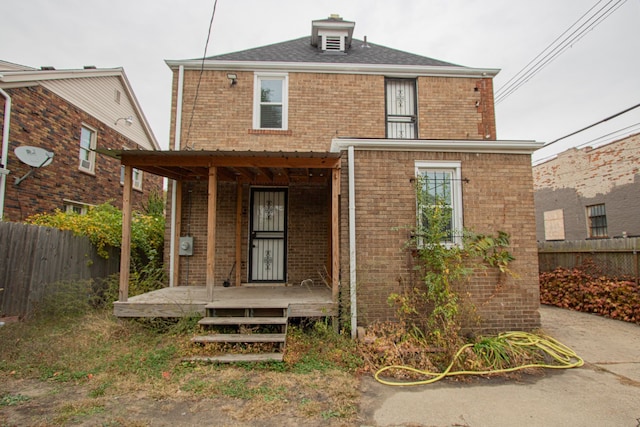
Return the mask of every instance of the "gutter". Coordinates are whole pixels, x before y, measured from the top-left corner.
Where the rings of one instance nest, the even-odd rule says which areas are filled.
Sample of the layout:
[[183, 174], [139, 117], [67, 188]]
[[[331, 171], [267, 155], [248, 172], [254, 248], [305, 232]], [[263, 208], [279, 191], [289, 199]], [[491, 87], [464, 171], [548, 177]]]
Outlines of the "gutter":
[[[170, 244], [170, 256], [169, 279], [169, 286], [172, 287], [179, 285], [174, 283], [176, 236], [176, 231], [177, 219], [176, 215], [177, 193], [177, 180], [172, 180], [171, 207]], [[181, 137], [182, 106], [184, 79], [184, 67], [180, 66], [179, 68], [177, 94], [176, 99], [176, 117], [174, 143], [174, 151], [180, 151]]]
[[[6, 185], [8, 177], [9, 171], [7, 168], [8, 156], [9, 141], [10, 121], [12, 102], [10, 95], [1, 88], [0, 89], [0, 94], [5, 98], [4, 115], [2, 138], [2, 145], [0, 173], [0, 221], [3, 221], [6, 189]], [[0, 78], [2, 78], [1, 74]]]
[[356, 289], [357, 285], [356, 278], [357, 267], [356, 250], [356, 240], [355, 217], [356, 213], [355, 200], [355, 192], [354, 147], [349, 145], [348, 150], [348, 179], [349, 187], [348, 191], [349, 203], [349, 211], [348, 215], [349, 225], [349, 237], [350, 277], [349, 281], [350, 287], [350, 303], [351, 325], [351, 336], [353, 340], [357, 337], [357, 298]]
[[545, 143], [529, 140], [415, 140], [397, 139], [336, 138], [332, 140], [330, 152], [338, 152], [352, 147], [357, 150], [380, 151], [406, 151], [476, 153], [509, 154], [530, 154], [542, 147]]
[[327, 63], [301, 62], [251, 61], [217, 60], [198, 60], [164, 60], [171, 70], [181, 66], [188, 70], [229, 70], [248, 71], [265, 70], [283, 72], [312, 72], [346, 74], [361, 74], [415, 77], [420, 76], [478, 78], [496, 77], [500, 70], [491, 68], [473, 68], [457, 66], [398, 65], [392, 64]]

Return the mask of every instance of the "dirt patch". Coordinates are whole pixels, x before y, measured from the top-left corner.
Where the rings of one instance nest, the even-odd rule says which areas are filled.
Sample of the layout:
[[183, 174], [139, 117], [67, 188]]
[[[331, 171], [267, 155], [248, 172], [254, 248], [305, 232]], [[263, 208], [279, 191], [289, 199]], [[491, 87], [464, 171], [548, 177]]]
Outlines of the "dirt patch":
[[[124, 394], [108, 394], [97, 397], [91, 397], [94, 392], [87, 384], [59, 383], [26, 379], [17, 379], [5, 376], [0, 387], [0, 425], [5, 426], [116, 426], [120, 427], [213, 425], [220, 426], [348, 426], [360, 424], [356, 407], [342, 408], [323, 390], [313, 390], [313, 377], [309, 378], [309, 383], [293, 388], [291, 384], [282, 385], [280, 396], [246, 398], [220, 397], [201, 397], [177, 390], [174, 397], [155, 398], [146, 391], [140, 391]], [[353, 405], [353, 398], [359, 395], [359, 380], [353, 380], [353, 396], [344, 400], [344, 405]], [[345, 384], [340, 384], [340, 388], [344, 390]]]

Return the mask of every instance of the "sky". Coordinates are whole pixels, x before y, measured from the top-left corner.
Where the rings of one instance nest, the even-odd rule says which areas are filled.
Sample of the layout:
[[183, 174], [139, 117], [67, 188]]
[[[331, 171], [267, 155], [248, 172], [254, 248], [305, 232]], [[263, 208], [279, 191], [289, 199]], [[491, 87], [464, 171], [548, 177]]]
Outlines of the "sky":
[[[312, 21], [336, 14], [356, 23], [353, 37], [389, 47], [469, 67], [501, 69], [494, 79], [494, 90], [498, 90], [596, 4], [596, 11], [610, 0], [379, 0], [218, 0], [206, 55], [211, 56], [275, 43], [309, 35]], [[89, 64], [102, 68], [123, 67], [139, 102], [162, 148], [168, 148], [170, 115], [171, 73], [164, 60], [202, 58], [215, 0], [55, 0], [3, 0], [0, 34], [0, 59], [32, 67], [53, 66], [57, 69], [77, 69]], [[498, 140], [532, 140], [548, 143], [609, 117], [640, 103], [640, 0], [615, 0], [621, 3], [619, 8], [569, 47], [516, 91], [496, 105]], [[640, 131], [640, 107], [594, 128], [540, 149], [532, 157], [538, 162], [572, 147], [593, 146]]]

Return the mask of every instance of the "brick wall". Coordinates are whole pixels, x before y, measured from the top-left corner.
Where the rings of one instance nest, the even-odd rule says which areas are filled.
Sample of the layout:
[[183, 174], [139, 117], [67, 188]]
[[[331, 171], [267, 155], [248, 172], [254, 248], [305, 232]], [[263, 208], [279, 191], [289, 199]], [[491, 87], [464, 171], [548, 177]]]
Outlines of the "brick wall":
[[[95, 176], [78, 170], [80, 130], [83, 123], [97, 130], [97, 147], [120, 149], [124, 147], [133, 148], [133, 143], [101, 122], [41, 86], [7, 89], [12, 98], [12, 109], [10, 125], [10, 144], [7, 168], [11, 171], [7, 181], [4, 214], [7, 221], [21, 221], [35, 213], [49, 213], [64, 206], [63, 199], [89, 204], [99, 204], [112, 200], [116, 206], [121, 207], [122, 189], [120, 182], [120, 161], [97, 154]], [[36, 171], [17, 186], [14, 185], [15, 178], [23, 176], [31, 169], [15, 157], [14, 149], [19, 146], [38, 146], [55, 153], [51, 164]], [[133, 190], [133, 206], [138, 208], [152, 190], [162, 191], [162, 178], [145, 173], [142, 192]], [[4, 98], [0, 102], [0, 114], [4, 114]]]
[[[415, 160], [461, 160], [463, 178], [469, 178], [469, 183], [463, 183], [464, 227], [476, 232], [495, 234], [499, 229], [511, 234], [512, 252], [516, 259], [511, 266], [519, 277], [509, 277], [504, 285], [498, 286], [497, 276], [480, 271], [472, 277], [464, 290], [469, 292], [483, 322], [483, 328], [488, 330], [531, 329], [539, 326], [537, 260], [530, 156], [519, 155], [441, 153], [355, 151], [355, 175], [358, 312], [359, 322], [366, 324], [373, 320], [394, 319], [394, 311], [386, 302], [391, 292], [399, 292], [401, 284], [410, 283], [415, 279], [412, 274], [413, 259], [403, 247], [409, 235], [405, 227], [415, 223], [415, 191], [411, 180], [414, 175]], [[349, 275], [348, 206], [348, 186], [347, 157], [345, 153], [342, 166], [341, 227], [341, 253], [342, 281], [347, 299]]]
[[637, 214], [640, 204], [640, 199], [636, 196], [640, 190], [640, 133], [621, 140], [593, 149], [589, 147], [568, 150], [560, 154], [555, 158], [533, 167], [534, 176], [537, 234], [538, 240], [545, 241], [544, 211], [562, 210], [562, 223], [565, 240], [581, 240], [589, 237], [586, 206], [605, 203], [608, 237], [640, 236], [640, 219]]
[[[328, 185], [292, 184], [288, 187], [287, 284], [298, 285], [305, 279], [314, 279], [314, 284], [323, 286], [318, 273], [322, 270], [328, 258], [329, 219], [330, 211], [328, 201]], [[179, 261], [180, 277], [178, 285], [204, 286], [206, 282], [207, 182], [188, 182], [183, 184], [181, 235], [190, 235], [194, 237], [194, 245], [193, 256], [182, 256]], [[219, 182], [217, 189], [216, 242], [215, 285], [221, 285], [228, 276], [235, 262], [236, 222], [236, 183]], [[250, 186], [242, 183], [242, 218], [241, 231], [242, 259], [240, 267], [242, 283], [247, 282], [249, 273], [247, 265], [250, 211]], [[165, 259], [169, 259], [169, 246], [170, 230], [167, 225], [165, 237]], [[231, 278], [232, 285], [236, 285], [234, 273]], [[170, 218], [170, 209], [166, 218]]]
[[[332, 137], [385, 138], [385, 76], [369, 75], [303, 73], [289, 73], [289, 111], [287, 131], [252, 131], [254, 72], [237, 72], [238, 83], [231, 87], [224, 71], [205, 71], [202, 76], [195, 110], [193, 105], [200, 72], [186, 70], [184, 81], [183, 110], [181, 145], [196, 149], [247, 150], [300, 151], [328, 151]], [[419, 138], [424, 139], [496, 139], [491, 79], [420, 77], [417, 85]], [[171, 125], [171, 146], [174, 146], [176, 89], [177, 81], [176, 72], [174, 78]]]

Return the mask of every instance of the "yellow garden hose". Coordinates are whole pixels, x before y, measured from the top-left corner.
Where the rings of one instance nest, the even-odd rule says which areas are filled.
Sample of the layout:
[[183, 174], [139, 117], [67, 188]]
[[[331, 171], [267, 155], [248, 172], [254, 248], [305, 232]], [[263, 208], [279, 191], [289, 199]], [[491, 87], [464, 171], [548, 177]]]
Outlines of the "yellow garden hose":
[[[436, 382], [448, 376], [465, 375], [484, 375], [513, 372], [522, 369], [533, 368], [565, 369], [583, 366], [584, 362], [573, 350], [550, 337], [523, 332], [507, 332], [497, 336], [507, 341], [514, 346], [527, 347], [533, 349], [537, 348], [550, 356], [558, 364], [536, 363], [523, 365], [505, 369], [482, 371], [451, 371], [455, 362], [465, 349], [473, 346], [475, 344], [467, 344], [460, 348], [447, 368], [441, 373], [435, 373], [406, 366], [401, 366], [395, 365], [382, 368], [376, 372], [374, 376], [377, 381], [385, 385], [398, 386], [422, 385]], [[402, 370], [420, 374], [429, 377], [428, 379], [417, 381], [406, 382], [385, 380], [380, 378], [381, 374], [390, 370]]]

